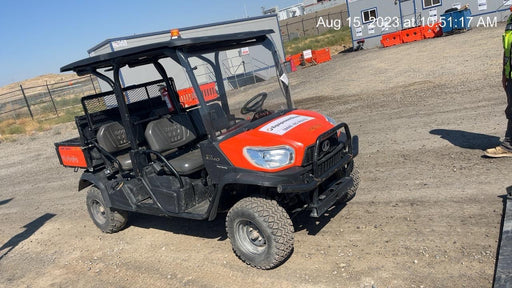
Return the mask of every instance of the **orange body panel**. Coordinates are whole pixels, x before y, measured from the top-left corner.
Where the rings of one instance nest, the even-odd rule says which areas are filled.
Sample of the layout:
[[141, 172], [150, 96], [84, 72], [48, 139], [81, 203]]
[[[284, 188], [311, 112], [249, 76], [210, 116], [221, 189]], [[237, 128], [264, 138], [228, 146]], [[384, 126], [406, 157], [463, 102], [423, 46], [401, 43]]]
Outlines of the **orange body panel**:
[[62, 165], [66, 166], [75, 167], [87, 168], [87, 163], [85, 157], [81, 148], [76, 146], [59, 146], [58, 149], [59, 154], [62, 161]]
[[[268, 172], [275, 172], [284, 170], [293, 166], [301, 166], [306, 148], [315, 143], [318, 136], [328, 130], [334, 127], [322, 114], [316, 112], [303, 110], [295, 110], [288, 113], [249, 131], [240, 134], [224, 141], [220, 143], [220, 148], [234, 166], [245, 169]], [[243, 148], [247, 146], [256, 147], [269, 147], [284, 145], [292, 147], [295, 151], [295, 155], [294, 162], [290, 165], [275, 169], [267, 169], [256, 166], [247, 160], [243, 154]]]

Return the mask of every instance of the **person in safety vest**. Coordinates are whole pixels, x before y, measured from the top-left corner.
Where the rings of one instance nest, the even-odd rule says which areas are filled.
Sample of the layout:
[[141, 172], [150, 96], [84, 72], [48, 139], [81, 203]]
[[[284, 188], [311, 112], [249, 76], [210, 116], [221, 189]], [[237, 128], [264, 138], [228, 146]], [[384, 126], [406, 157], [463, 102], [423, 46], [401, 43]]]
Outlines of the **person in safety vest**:
[[[512, 56], [512, 13], [508, 18], [504, 34], [503, 35], [503, 44], [504, 52], [503, 67], [502, 84], [507, 96], [507, 106], [505, 110], [506, 117], [508, 120], [505, 136], [503, 142], [499, 146], [485, 150], [484, 155], [488, 157], [496, 158], [503, 157], [512, 157], [512, 62], [511, 64]], [[512, 11], [512, 5], [509, 9]]]

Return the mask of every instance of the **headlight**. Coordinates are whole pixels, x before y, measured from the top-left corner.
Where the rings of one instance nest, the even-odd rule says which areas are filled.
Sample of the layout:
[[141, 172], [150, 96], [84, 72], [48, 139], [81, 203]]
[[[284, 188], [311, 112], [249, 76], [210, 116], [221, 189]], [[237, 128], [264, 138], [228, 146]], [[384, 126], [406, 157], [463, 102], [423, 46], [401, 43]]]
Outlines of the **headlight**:
[[249, 161], [254, 165], [263, 168], [270, 169], [274, 169], [282, 167], [290, 164], [294, 162], [294, 151], [291, 147], [287, 146], [276, 146], [274, 147], [245, 147], [243, 151], [245, 157]]
[[334, 119], [331, 117], [324, 115], [325, 119], [330, 123], [335, 126], [337, 124], [335, 119]]

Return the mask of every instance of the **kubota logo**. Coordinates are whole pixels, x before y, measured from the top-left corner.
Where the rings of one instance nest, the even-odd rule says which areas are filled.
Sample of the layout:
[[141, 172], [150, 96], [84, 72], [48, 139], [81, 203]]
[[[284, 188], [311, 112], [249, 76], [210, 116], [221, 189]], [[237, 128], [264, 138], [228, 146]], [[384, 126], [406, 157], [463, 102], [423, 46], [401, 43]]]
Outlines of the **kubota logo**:
[[327, 152], [329, 150], [330, 146], [330, 142], [331, 141], [327, 140], [323, 142], [321, 146], [321, 148], [323, 152]]

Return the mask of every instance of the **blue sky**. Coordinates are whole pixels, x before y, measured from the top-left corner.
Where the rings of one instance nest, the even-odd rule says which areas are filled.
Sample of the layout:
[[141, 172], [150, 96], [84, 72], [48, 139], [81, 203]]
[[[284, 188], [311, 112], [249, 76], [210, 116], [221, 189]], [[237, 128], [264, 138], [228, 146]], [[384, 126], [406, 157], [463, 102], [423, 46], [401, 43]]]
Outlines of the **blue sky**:
[[191, 26], [241, 18], [261, 15], [261, 6], [267, 8], [277, 6], [282, 8], [298, 3], [298, 0], [228, 1], [224, 0], [216, 1], [197, 0], [181, 1], [148, 0], [144, 1], [126, 0], [122, 1], [110, 0], [105, 1], [93, 0], [86, 1], [68, 0], [29, 1], [21, 0], [13, 1], [2, 1], [0, 12], [0, 36], [2, 40], [0, 46], [0, 86], [20, 81], [48, 73], [58, 73], [61, 66], [88, 56], [87, 50], [105, 39]]

